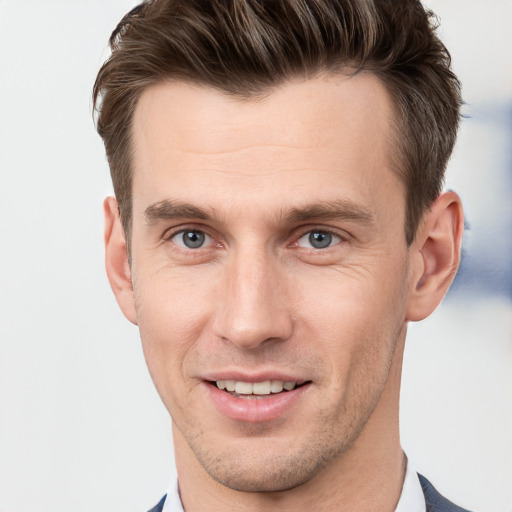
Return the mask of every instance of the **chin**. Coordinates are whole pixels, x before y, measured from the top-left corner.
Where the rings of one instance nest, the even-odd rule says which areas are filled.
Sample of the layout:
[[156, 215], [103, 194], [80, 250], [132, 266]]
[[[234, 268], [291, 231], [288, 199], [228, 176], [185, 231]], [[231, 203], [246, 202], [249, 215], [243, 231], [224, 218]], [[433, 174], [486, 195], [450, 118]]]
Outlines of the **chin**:
[[256, 468], [252, 464], [250, 468], [231, 468], [227, 471], [226, 468], [208, 468], [207, 470], [211, 477], [221, 484], [233, 490], [241, 492], [277, 492], [286, 491], [300, 486], [312, 479], [323, 467], [297, 467], [297, 463], [295, 460], [285, 467], [282, 463], [276, 466], [273, 460], [274, 467], [270, 468], [268, 466]]
[[343, 443], [325, 443], [313, 442], [290, 446], [286, 449], [282, 446], [267, 439], [264, 445], [252, 450], [245, 450], [241, 447], [231, 449], [229, 453], [217, 454], [216, 458], [210, 454], [206, 455], [196, 452], [197, 457], [202, 467], [214, 480], [227, 487], [240, 492], [275, 492], [286, 491], [300, 486], [316, 477], [324, 468], [330, 464], [343, 452], [346, 447]]

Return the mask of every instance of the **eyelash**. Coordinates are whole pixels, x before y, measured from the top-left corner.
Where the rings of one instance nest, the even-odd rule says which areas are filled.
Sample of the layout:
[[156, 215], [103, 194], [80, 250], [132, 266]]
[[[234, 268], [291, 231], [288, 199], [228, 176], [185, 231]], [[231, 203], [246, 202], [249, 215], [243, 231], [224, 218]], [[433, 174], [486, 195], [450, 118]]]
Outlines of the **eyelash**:
[[[339, 241], [325, 248], [316, 248], [312, 247], [308, 248], [303, 247], [303, 249], [312, 252], [323, 252], [332, 247], [348, 240], [348, 235], [331, 229], [314, 226], [308, 226], [307, 228], [303, 228], [297, 235], [293, 235], [293, 242], [287, 246], [290, 247], [297, 246], [300, 240], [307, 235], [316, 232], [325, 234], [331, 236]], [[167, 242], [171, 242], [174, 237], [182, 233], [191, 232], [201, 233], [213, 240], [216, 238], [210, 231], [203, 226], [191, 225], [186, 226], [182, 226], [176, 229], [171, 228], [163, 233], [162, 237], [162, 241]], [[187, 249], [191, 252], [197, 252], [207, 247], [200, 247], [196, 249]], [[221, 243], [217, 242], [217, 246], [222, 247]], [[179, 247], [179, 250], [186, 250], [180, 247]]]
[[215, 239], [215, 237], [203, 226], [186, 225], [178, 228], [171, 228], [164, 232], [161, 239], [165, 242], [169, 242], [176, 236], [182, 233], [191, 232], [203, 233], [210, 238]]
[[297, 237], [293, 243], [293, 245], [298, 245], [299, 241], [303, 238], [314, 233], [321, 233], [325, 235], [328, 235], [334, 239], [336, 239], [339, 241], [334, 242], [326, 248], [314, 248], [316, 247], [304, 248], [304, 249], [312, 251], [324, 251], [329, 248], [339, 244], [340, 243], [346, 241], [347, 236], [343, 236], [339, 233], [329, 229], [317, 228], [312, 228], [303, 231], [301, 235]]

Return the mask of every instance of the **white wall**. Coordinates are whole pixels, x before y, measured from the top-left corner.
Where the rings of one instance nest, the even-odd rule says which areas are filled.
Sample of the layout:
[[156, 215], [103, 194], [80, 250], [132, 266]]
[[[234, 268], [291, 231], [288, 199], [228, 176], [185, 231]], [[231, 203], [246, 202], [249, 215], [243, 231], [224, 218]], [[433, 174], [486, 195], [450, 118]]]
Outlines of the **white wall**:
[[[112, 191], [102, 145], [91, 124], [90, 93], [97, 70], [107, 54], [106, 41], [115, 24], [134, 3], [130, 0], [0, 0], [0, 512], [125, 512], [146, 510], [163, 495], [173, 471], [170, 423], [146, 372], [137, 332], [120, 314], [103, 272], [101, 199]], [[442, 33], [454, 56], [454, 67], [464, 83], [467, 118], [449, 172], [448, 185], [462, 194], [472, 228], [467, 237], [465, 264], [456, 290], [430, 320], [412, 327], [406, 354], [402, 403], [402, 432], [404, 444], [416, 465], [445, 493], [462, 505], [487, 512], [512, 512], [512, 310], [510, 284], [512, 216], [511, 211], [511, 40], [509, 26], [512, 7], [510, 0], [429, 0], [443, 21]]]

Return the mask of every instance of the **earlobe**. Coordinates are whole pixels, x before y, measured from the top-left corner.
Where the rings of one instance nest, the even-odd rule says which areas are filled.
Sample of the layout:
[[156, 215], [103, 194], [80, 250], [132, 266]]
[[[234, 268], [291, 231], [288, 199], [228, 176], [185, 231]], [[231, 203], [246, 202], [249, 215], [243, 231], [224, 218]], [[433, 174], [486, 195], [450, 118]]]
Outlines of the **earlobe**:
[[459, 196], [453, 192], [448, 192], [443, 194], [431, 205], [431, 209], [426, 213], [417, 234], [416, 239], [411, 248], [412, 253], [411, 286], [407, 314], [407, 319], [411, 321], [419, 321], [430, 315], [442, 301], [454, 278], [460, 262], [460, 254], [464, 224], [462, 205]]
[[135, 307], [131, 276], [131, 272], [124, 232], [121, 221], [117, 202], [114, 197], [107, 197], [104, 202], [105, 226], [104, 238], [105, 244], [105, 261], [107, 274], [110, 284], [120, 308], [127, 319], [132, 323], [137, 324]]

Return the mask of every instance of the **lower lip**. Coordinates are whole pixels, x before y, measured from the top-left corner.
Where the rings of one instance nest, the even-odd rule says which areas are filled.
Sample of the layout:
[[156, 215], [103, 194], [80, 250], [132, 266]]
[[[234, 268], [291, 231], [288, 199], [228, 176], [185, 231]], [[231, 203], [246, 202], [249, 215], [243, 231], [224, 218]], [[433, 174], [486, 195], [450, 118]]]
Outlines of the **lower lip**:
[[262, 395], [264, 398], [238, 398], [224, 391], [209, 383], [204, 383], [213, 402], [219, 411], [227, 417], [235, 420], [249, 422], [261, 422], [273, 420], [281, 416], [294, 406], [304, 393], [310, 384], [306, 384], [293, 390], [269, 395]]

